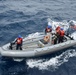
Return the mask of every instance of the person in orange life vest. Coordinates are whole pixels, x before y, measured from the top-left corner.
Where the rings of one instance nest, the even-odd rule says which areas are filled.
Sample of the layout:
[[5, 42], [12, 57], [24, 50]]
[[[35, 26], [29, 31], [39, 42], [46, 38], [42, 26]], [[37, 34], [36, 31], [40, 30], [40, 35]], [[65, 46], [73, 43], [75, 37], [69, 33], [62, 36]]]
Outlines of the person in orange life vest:
[[23, 40], [21, 36], [22, 35], [19, 35], [16, 41], [17, 47], [16, 45], [16, 50], [19, 50], [17, 49], [22, 50], [22, 44]]
[[52, 30], [52, 26], [50, 25], [48, 25], [45, 30], [45, 33], [51, 32]]
[[63, 42], [64, 38], [65, 32], [62, 27], [60, 30], [60, 42]]
[[56, 29], [56, 34], [59, 38], [60, 34], [60, 27], [59, 25]]
[[56, 44], [60, 42], [60, 27], [59, 25], [56, 29], [56, 34], [54, 35], [56, 35], [54, 39], [54, 44]]

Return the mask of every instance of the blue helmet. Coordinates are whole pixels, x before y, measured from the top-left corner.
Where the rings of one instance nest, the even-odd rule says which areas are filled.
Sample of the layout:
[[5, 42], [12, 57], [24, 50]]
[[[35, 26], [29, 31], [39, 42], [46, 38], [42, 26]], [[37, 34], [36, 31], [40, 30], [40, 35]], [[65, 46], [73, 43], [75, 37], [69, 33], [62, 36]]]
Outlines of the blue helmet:
[[60, 28], [60, 30], [65, 30], [62, 28]]
[[49, 25], [46, 27], [51, 28], [53, 27]]
[[18, 35], [18, 38], [21, 38], [21, 35]]

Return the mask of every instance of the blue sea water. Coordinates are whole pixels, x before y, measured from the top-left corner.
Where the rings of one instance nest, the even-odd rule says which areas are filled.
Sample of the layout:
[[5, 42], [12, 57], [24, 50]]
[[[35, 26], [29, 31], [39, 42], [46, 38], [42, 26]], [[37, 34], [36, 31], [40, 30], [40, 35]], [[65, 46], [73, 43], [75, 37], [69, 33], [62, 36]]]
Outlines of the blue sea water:
[[[48, 17], [52, 19], [53, 21], [57, 21], [60, 22], [64, 20], [67, 21], [72, 20], [76, 21], [76, 0], [0, 0], [0, 46], [1, 46], [15, 39], [19, 34], [23, 36], [24, 37], [30, 34], [37, 32], [42, 32], [46, 26], [47, 24], [47, 19]], [[9, 59], [8, 61], [4, 60], [0, 55], [0, 75], [76, 75], [76, 47], [72, 47], [67, 49], [66, 49], [60, 52], [59, 52], [49, 55], [42, 57], [37, 58], [33, 58], [25, 59], [25, 60], [21, 62], [12, 61]]]

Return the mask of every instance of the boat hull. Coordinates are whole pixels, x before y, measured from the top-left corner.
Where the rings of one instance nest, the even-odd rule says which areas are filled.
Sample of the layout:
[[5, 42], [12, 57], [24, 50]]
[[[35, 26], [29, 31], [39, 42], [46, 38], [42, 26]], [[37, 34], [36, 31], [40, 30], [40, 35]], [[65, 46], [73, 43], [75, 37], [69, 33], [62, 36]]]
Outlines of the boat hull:
[[38, 48], [31, 51], [31, 50], [26, 51], [24, 50], [4, 50], [1, 46], [0, 48], [0, 52], [2, 56], [9, 57], [18, 57], [18, 58], [22, 57], [20, 58], [25, 57], [25, 58], [32, 57], [40, 56], [44, 55], [56, 52], [57, 51], [59, 51], [65, 48], [66, 48], [76, 45], [76, 41], [74, 40], [70, 40], [63, 43], [60, 43], [55, 45], [47, 46], [42, 48]]

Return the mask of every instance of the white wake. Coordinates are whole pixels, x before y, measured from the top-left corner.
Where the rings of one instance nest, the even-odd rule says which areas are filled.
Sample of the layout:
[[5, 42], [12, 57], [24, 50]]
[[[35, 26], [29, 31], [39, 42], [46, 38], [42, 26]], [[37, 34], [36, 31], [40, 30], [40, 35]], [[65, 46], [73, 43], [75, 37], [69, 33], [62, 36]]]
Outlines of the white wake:
[[34, 67], [39, 69], [42, 70], [49, 70], [49, 68], [53, 69], [57, 69], [58, 67], [59, 66], [64, 63], [67, 62], [68, 62], [68, 61], [70, 57], [74, 57], [75, 56], [76, 58], [76, 51], [74, 50], [70, 50], [63, 52], [61, 55], [57, 56], [54, 57], [49, 59], [50, 60], [40, 59], [41, 60], [33, 59], [28, 59], [26, 62], [29, 67], [30, 68], [34, 68]]

